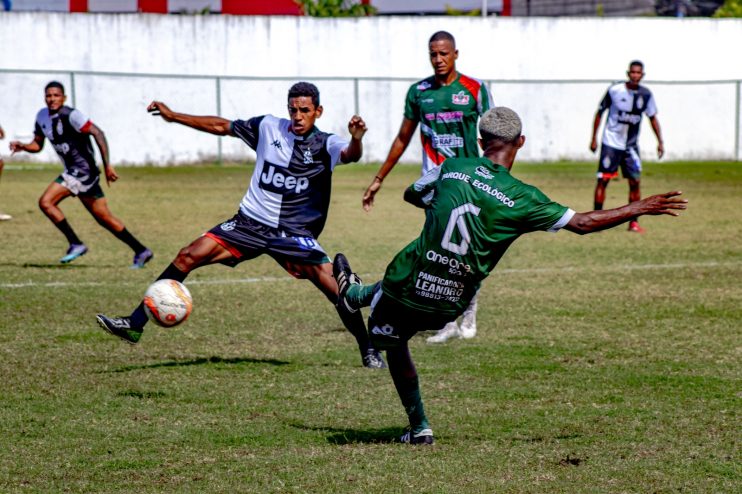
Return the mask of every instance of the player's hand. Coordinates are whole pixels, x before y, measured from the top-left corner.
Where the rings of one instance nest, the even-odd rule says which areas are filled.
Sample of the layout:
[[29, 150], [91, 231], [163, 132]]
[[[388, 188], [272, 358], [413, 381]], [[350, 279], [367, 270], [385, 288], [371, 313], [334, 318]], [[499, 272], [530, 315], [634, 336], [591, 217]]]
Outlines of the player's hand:
[[9, 144], [9, 148], [12, 153], [25, 150], [24, 149], [23, 144], [19, 141], [11, 141]]
[[0, 128], [0, 139], [4, 139], [5, 135], [5, 133], [1, 126]]
[[152, 101], [147, 108], [147, 111], [154, 116], [160, 116], [166, 121], [171, 122], [175, 119], [173, 117], [174, 113], [167, 105], [159, 101]]
[[380, 190], [382, 183], [381, 181], [375, 178], [373, 182], [369, 186], [364, 193], [362, 200], [363, 209], [367, 212], [372, 208], [374, 202], [374, 198], [377, 192]]
[[361, 117], [355, 114], [351, 119], [348, 124], [348, 130], [351, 135], [351, 137], [357, 140], [361, 140], [366, 132], [367, 128], [365, 123]]
[[673, 191], [648, 197], [640, 201], [642, 203], [641, 208], [644, 212], [644, 214], [653, 215], [658, 215], [665, 214], [674, 216], [678, 216], [679, 214], [678, 210], [683, 210], [687, 209], [688, 200], [678, 197], [683, 193], [680, 191]]
[[662, 142], [659, 142], [657, 148], [657, 152], [659, 160], [660, 159], [664, 156], [664, 146]]
[[590, 151], [594, 153], [597, 149], [597, 140], [594, 138], [593, 138], [590, 145]]
[[116, 172], [113, 166], [109, 165], [104, 167], [104, 170], [106, 178], [107, 185], [110, 187], [111, 183], [117, 181], [119, 177]]

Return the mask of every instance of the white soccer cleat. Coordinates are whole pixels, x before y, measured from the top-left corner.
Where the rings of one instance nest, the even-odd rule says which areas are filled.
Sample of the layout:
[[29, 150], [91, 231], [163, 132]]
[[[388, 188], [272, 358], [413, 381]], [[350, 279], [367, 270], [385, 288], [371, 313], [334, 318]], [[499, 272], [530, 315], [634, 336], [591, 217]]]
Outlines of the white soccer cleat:
[[0, 213], [0, 221], [7, 221], [12, 219], [12, 216], [4, 213]]
[[459, 327], [455, 320], [447, 324], [434, 335], [425, 340], [429, 343], [444, 343], [452, 338], [460, 338], [461, 336]]

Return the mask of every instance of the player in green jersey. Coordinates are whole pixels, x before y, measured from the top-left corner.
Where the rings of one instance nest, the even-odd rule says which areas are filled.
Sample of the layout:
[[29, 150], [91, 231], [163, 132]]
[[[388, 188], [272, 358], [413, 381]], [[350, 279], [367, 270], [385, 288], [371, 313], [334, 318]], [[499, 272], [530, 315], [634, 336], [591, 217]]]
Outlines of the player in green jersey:
[[335, 256], [334, 273], [340, 286], [340, 303], [351, 312], [369, 304], [372, 308], [368, 327], [374, 346], [387, 351], [387, 362], [394, 384], [409, 418], [409, 429], [400, 440], [413, 444], [433, 444], [433, 436], [421, 399], [418, 377], [407, 343], [416, 332], [439, 328], [460, 315], [476, 292], [482, 280], [487, 277], [512, 243], [523, 234], [537, 230], [555, 232], [563, 228], [575, 233], [584, 234], [614, 227], [643, 215], [678, 215], [678, 210], [686, 209], [687, 201], [678, 197], [682, 193], [677, 191], [649, 197], [615, 209], [576, 213], [567, 207], [552, 201], [538, 189], [522, 182], [510, 174], [517, 152], [525, 143], [519, 116], [508, 108], [500, 107], [484, 113], [479, 125], [484, 158], [452, 158], [420, 179], [405, 192], [405, 200], [426, 209], [426, 221], [420, 236], [399, 252], [388, 266], [382, 282], [372, 285], [361, 285], [342, 253]]
[[[440, 31], [433, 34], [429, 41], [429, 57], [435, 74], [412, 85], [408, 90], [402, 124], [385, 161], [364, 194], [362, 203], [365, 210], [369, 211], [373, 204], [375, 196], [381, 187], [384, 179], [392, 170], [409, 144], [419, 122], [423, 153], [422, 160], [422, 175], [439, 166], [445, 159], [453, 157], [479, 157], [479, 148], [477, 141], [477, 122], [480, 116], [493, 105], [486, 85], [481, 81], [456, 72], [455, 62], [458, 56], [454, 37], [448, 32]], [[468, 309], [464, 312], [461, 327], [454, 320], [426, 341], [432, 343], [442, 343], [453, 337], [472, 338], [476, 335], [476, 297], [473, 297]]]

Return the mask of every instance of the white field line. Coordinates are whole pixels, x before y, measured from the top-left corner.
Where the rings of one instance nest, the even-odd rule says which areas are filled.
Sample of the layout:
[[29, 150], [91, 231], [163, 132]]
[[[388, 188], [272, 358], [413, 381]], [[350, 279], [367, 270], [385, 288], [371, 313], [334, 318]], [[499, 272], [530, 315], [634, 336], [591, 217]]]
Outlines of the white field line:
[[[618, 272], [644, 270], [682, 269], [689, 268], [715, 268], [738, 267], [742, 266], [742, 261], [719, 262], [711, 261], [694, 263], [643, 264], [602, 266], [597, 268], [574, 266], [551, 268], [495, 269], [493, 275], [498, 276], [510, 274], [549, 273], [567, 273], [599, 271], [604, 272]], [[18, 283], [0, 283], [0, 289], [37, 288], [61, 288], [143, 284], [134, 281], [120, 282], [109, 281], [103, 282], [65, 282], [61, 281], [45, 282], [37, 282], [30, 281]], [[279, 277], [257, 277], [230, 279], [187, 280], [186, 285], [220, 285], [281, 282], [293, 280], [289, 275]], [[379, 280], [384, 273], [361, 273], [363, 278], [369, 280]]]

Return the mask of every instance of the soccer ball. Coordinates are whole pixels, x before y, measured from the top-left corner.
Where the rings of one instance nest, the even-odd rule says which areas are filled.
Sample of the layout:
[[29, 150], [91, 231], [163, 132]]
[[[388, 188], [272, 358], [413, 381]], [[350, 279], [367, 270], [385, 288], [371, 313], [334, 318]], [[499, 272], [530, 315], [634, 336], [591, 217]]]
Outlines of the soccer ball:
[[173, 327], [183, 322], [188, 317], [192, 310], [192, 298], [188, 289], [181, 283], [175, 280], [169, 279], [161, 279], [150, 285], [146, 291], [143, 298], [144, 308], [149, 320], [163, 327]]

